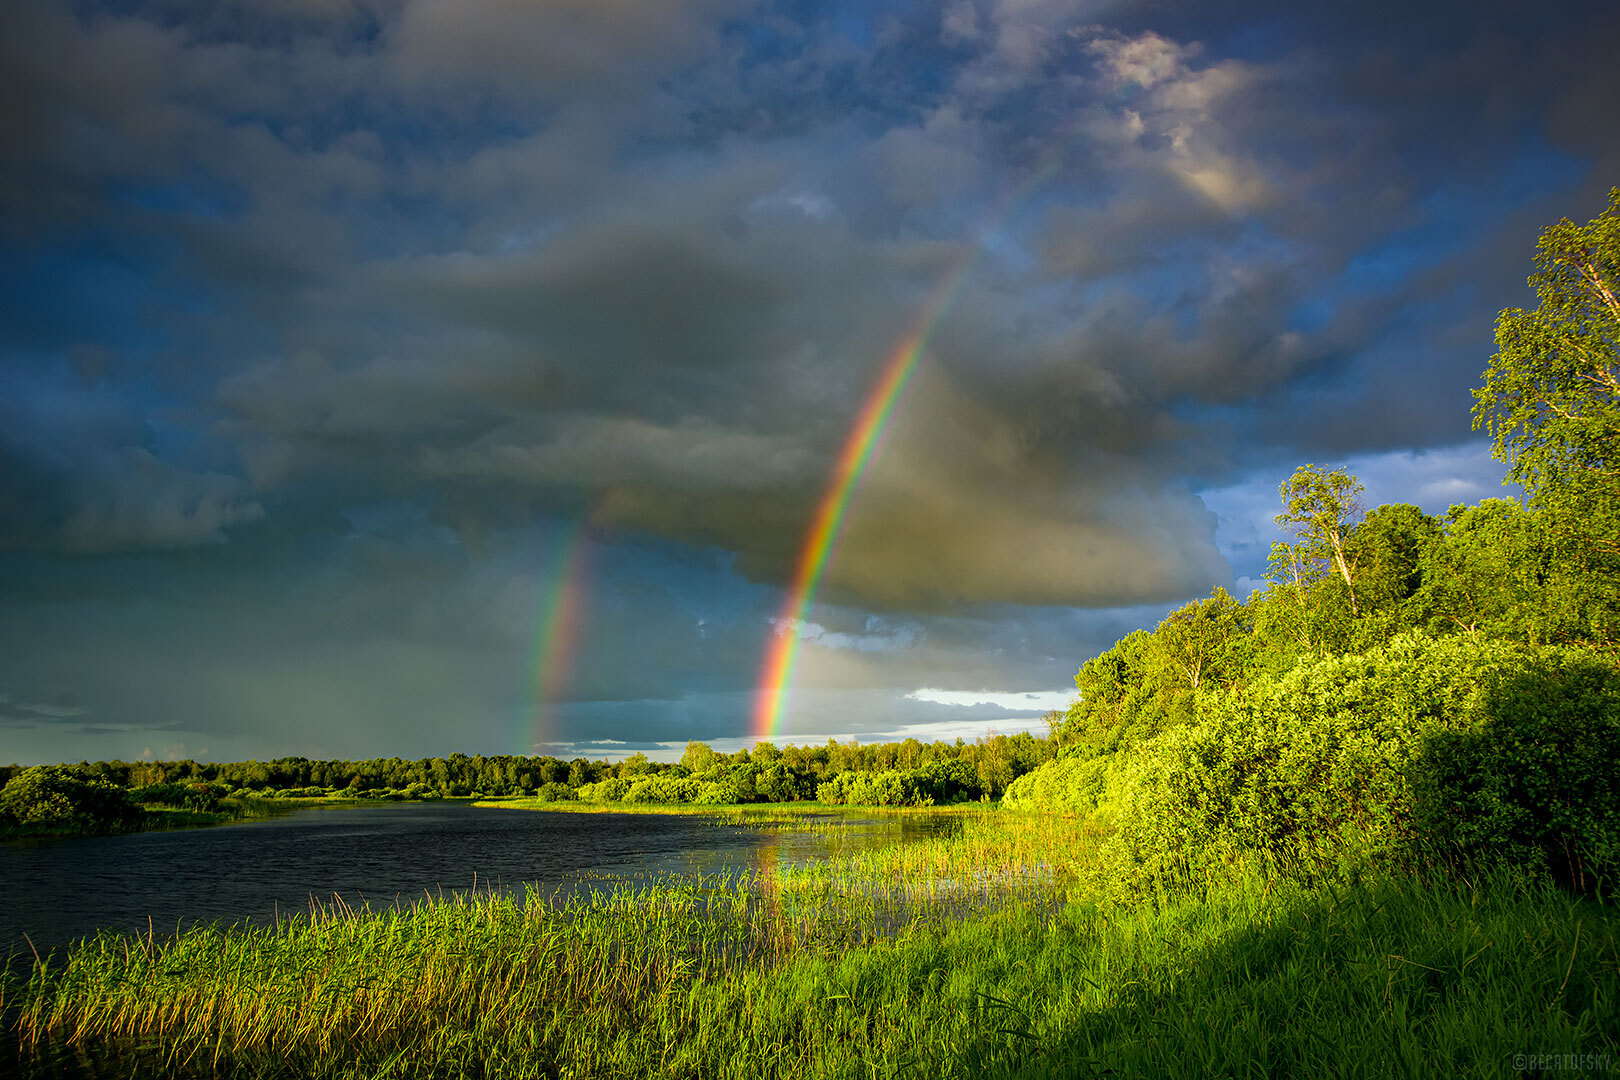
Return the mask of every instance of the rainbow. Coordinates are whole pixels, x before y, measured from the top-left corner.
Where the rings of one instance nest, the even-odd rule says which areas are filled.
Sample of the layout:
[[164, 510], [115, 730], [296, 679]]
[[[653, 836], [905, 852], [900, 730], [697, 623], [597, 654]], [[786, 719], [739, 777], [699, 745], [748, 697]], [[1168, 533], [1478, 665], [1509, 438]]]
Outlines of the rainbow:
[[526, 745], [519, 749], [521, 754], [533, 754], [539, 744], [551, 741], [556, 733], [553, 710], [564, 689], [582, 629], [585, 584], [590, 560], [586, 524], [582, 519], [564, 527], [557, 538], [545, 584], [534, 652], [534, 705], [529, 721]]
[[811, 526], [797, 558], [786, 596], [767, 646], [764, 665], [754, 699], [752, 734], [756, 740], [773, 739], [780, 733], [801, 639], [798, 632], [814, 603], [822, 576], [833, 554], [848, 506], [934, 330], [953, 303], [989, 237], [1027, 196], [1058, 169], [1057, 152], [999, 205], [974, 243], [966, 245], [929, 298], [912, 327], [889, 356], [837, 458], [831, 480], [813, 516]]

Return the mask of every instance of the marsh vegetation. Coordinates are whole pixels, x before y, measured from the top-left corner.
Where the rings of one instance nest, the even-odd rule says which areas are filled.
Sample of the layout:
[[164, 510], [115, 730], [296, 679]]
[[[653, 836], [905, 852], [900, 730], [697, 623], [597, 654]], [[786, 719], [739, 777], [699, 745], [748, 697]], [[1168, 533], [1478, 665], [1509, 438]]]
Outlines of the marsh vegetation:
[[179, 1075], [308, 1076], [852, 1076], [1229, 1075], [1371, 1076], [1505, 1073], [1515, 1053], [1614, 1054], [1620, 947], [1609, 910], [1545, 884], [1510, 878], [1392, 875], [1307, 884], [1251, 864], [1129, 901], [1089, 880], [1102, 837], [1081, 818], [991, 812], [966, 815], [959, 834], [811, 866], [770, 869], [553, 902], [494, 893], [374, 912], [333, 904], [267, 928], [201, 929], [174, 938], [101, 935], [46, 963], [13, 965], [3, 1001], [25, 1070], [69, 1065]]

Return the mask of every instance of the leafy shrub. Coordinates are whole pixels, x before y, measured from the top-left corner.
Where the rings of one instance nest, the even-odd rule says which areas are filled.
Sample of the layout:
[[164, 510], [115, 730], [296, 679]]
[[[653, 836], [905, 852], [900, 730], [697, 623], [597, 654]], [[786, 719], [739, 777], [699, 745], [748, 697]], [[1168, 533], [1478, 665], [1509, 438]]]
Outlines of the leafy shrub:
[[918, 786], [916, 773], [887, 770], [882, 772], [845, 771], [818, 786], [817, 792], [819, 801], [833, 805], [898, 806], [931, 804], [932, 798]]
[[755, 781], [755, 788], [760, 799], [767, 802], [779, 803], [795, 801], [802, 797], [797, 779], [793, 773], [780, 763], [774, 763], [762, 771]]
[[1440, 732], [1432, 737], [1413, 768], [1417, 830], [1440, 852], [1474, 865], [1505, 861], [1551, 875], [1578, 890], [1595, 889], [1605, 877], [1612, 892], [1620, 860], [1620, 671], [1594, 654], [1547, 650], [1523, 671], [1489, 689], [1481, 721], [1462, 730]]
[[576, 792], [565, 784], [557, 782], [545, 782], [536, 792], [536, 798], [545, 802], [572, 801], [576, 799]]
[[609, 777], [595, 783], [583, 785], [578, 790], [578, 799], [586, 801], [605, 802], [620, 801], [630, 788], [630, 781], [621, 777]]
[[[1612, 743], [1612, 707], [1589, 701], [1595, 684], [1588, 682], [1526, 698], [1539, 670], [1575, 663], [1560, 651], [1408, 634], [1366, 653], [1306, 660], [1290, 672], [1206, 700], [1195, 725], [1166, 733], [1142, 746], [1110, 849], [1126, 876], [1179, 870], [1206, 860], [1258, 855], [1289, 867], [1316, 871], [1368, 860], [1419, 862], [1465, 848], [1497, 860], [1522, 857], [1495, 844], [1504, 835], [1541, 847], [1579, 825], [1586, 859], [1612, 851], [1613, 811], [1557, 810], [1588, 798], [1581, 785], [1612, 801], [1612, 789], [1596, 782], [1592, 760]], [[1569, 723], [1570, 693], [1595, 717], [1582, 728], [1578, 785], [1554, 770], [1533, 791], [1512, 778], [1547, 752], [1522, 742], [1525, 732]], [[1436, 764], [1459, 753], [1459, 738], [1476, 748], [1459, 773]], [[1448, 812], [1460, 824], [1449, 832], [1441, 826]]]
[[736, 785], [729, 776], [718, 779], [697, 781], [699, 788], [692, 800], [695, 803], [705, 805], [726, 805], [738, 803], [742, 801]]
[[112, 828], [128, 826], [139, 820], [140, 811], [130, 800], [125, 790], [102, 779], [85, 779], [62, 766], [35, 766], [15, 775], [0, 792], [0, 811], [8, 820], [23, 824]]
[[914, 790], [918, 805], [941, 804], [977, 799], [984, 791], [982, 781], [976, 769], [966, 761], [954, 758], [932, 762], [911, 772], [906, 779]]
[[1106, 782], [1115, 756], [1111, 754], [1096, 756], [1073, 754], [1044, 764], [1014, 781], [1003, 796], [1003, 805], [1010, 809], [1060, 811], [1082, 813], [1096, 810], [1102, 799]]
[[625, 803], [674, 803], [691, 801], [699, 792], [700, 782], [693, 779], [664, 775], [638, 777], [621, 797]]

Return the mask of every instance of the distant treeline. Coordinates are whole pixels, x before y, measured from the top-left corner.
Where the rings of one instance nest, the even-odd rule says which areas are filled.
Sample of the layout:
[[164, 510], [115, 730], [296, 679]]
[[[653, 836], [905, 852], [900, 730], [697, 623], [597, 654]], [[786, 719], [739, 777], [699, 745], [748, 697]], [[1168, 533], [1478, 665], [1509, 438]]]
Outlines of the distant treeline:
[[[1054, 756], [1053, 739], [1021, 734], [987, 736], [974, 742], [829, 743], [818, 746], [778, 746], [766, 741], [728, 755], [699, 742], [690, 742], [678, 763], [660, 763], [639, 752], [617, 762], [548, 756], [464, 755], [418, 759], [316, 760], [300, 757], [220, 763], [185, 760], [153, 762], [103, 761], [44, 767], [0, 766], [0, 786], [8, 790], [13, 777], [49, 769], [54, 776], [92, 786], [103, 803], [108, 789], [117, 789], [139, 803], [211, 808], [221, 799], [250, 797], [311, 798], [334, 796], [394, 800], [479, 796], [527, 796], [550, 800], [727, 803], [784, 802], [803, 800], [884, 805], [913, 805], [999, 797], [1009, 784]], [[19, 820], [26, 811], [15, 803], [20, 791], [0, 790], [0, 814]]]

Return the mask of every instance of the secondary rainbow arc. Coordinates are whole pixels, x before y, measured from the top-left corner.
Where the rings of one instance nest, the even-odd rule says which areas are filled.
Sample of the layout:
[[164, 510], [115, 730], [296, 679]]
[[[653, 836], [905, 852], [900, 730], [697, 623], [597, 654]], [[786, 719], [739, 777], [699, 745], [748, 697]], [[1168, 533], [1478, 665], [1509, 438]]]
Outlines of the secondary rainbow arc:
[[519, 752], [532, 754], [537, 746], [552, 741], [555, 734], [555, 706], [566, 688], [584, 623], [585, 594], [590, 560], [590, 545], [585, 520], [579, 520], [565, 526], [556, 538], [545, 582], [533, 655], [533, 705], [528, 721], [525, 744]]

